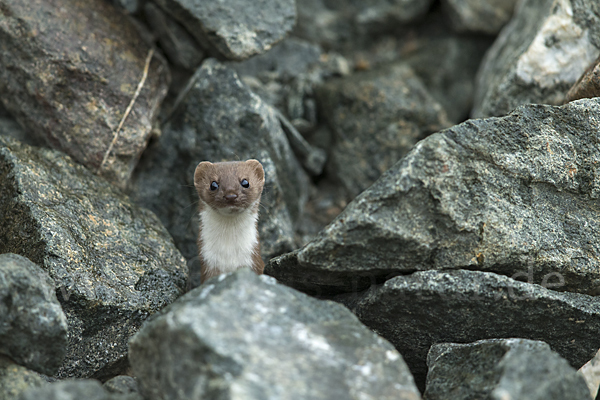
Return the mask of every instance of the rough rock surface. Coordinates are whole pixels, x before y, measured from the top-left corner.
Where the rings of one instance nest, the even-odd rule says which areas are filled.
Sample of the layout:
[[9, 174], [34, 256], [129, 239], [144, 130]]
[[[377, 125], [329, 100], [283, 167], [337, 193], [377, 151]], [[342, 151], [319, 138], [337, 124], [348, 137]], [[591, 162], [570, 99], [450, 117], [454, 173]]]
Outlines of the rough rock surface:
[[492, 339], [466, 344], [445, 343], [432, 346], [428, 354], [427, 362], [429, 369], [424, 397], [428, 400], [465, 400], [478, 398], [522, 400], [590, 400], [589, 392], [582, 376], [544, 342], [519, 339]]
[[134, 377], [123, 375], [119, 375], [105, 382], [103, 385], [106, 390], [112, 393], [119, 393], [124, 394], [135, 393], [139, 393], [137, 381]]
[[350, 307], [363, 323], [391, 342], [403, 356], [414, 376], [417, 384], [423, 389], [427, 371], [426, 356], [432, 344], [450, 342], [467, 343], [482, 339], [517, 337], [544, 341], [574, 367], [578, 368], [592, 358], [600, 346], [600, 337], [596, 334], [600, 328], [600, 298], [581, 294], [556, 292], [535, 284], [530, 284], [488, 272], [459, 270], [455, 271], [423, 271], [390, 279], [380, 286], [375, 286], [363, 293], [340, 295], [337, 299]]
[[31, 388], [41, 387], [47, 383], [46, 379], [38, 373], [16, 364], [9, 359], [0, 355], [0, 400], [16, 400], [20, 394]]
[[46, 385], [40, 388], [32, 389], [25, 391], [18, 400], [83, 400], [144, 400], [138, 393], [121, 394], [108, 392], [98, 381], [89, 379], [83, 379], [81, 380], [66, 380], [57, 382], [50, 385]]
[[600, 350], [593, 358], [580, 368], [578, 372], [582, 375], [585, 380], [591, 395], [591, 397], [595, 399], [598, 395], [600, 383]]
[[348, 194], [348, 198], [353, 198], [373, 183], [380, 175], [391, 167], [411, 149], [418, 140], [449, 125], [446, 114], [440, 104], [430, 96], [423, 84], [410, 67], [404, 64], [397, 64], [390, 67], [353, 75], [343, 78], [332, 80], [316, 90], [320, 110], [334, 134], [334, 143], [330, 153], [329, 169], [332, 176], [339, 181]]
[[584, 73], [567, 93], [567, 101], [571, 101], [583, 98], [591, 98], [600, 96], [600, 58], [598, 58]]
[[452, 22], [453, 28], [460, 32], [478, 32], [493, 35], [497, 34], [501, 29], [510, 19], [513, 13], [517, 0], [441, 0]]
[[[149, 50], [132, 24], [107, 1], [67, 0], [0, 0], [0, 85], [1, 99], [4, 105], [24, 127], [53, 147], [61, 150], [94, 171], [102, 167], [99, 172], [115, 183], [123, 185], [129, 177], [150, 136], [152, 122], [167, 91], [169, 78], [167, 65], [157, 53], [151, 60], [144, 85], [113, 146], [116, 131], [142, 79], [146, 60]], [[113, 147], [104, 165], [102, 164], [107, 151]]]
[[274, 109], [266, 104], [242, 83], [235, 72], [214, 60], [207, 60], [195, 74], [168, 123], [164, 126], [161, 138], [143, 159], [134, 179], [132, 194], [139, 203], [155, 212], [172, 235], [178, 247], [191, 263], [190, 267], [194, 274], [193, 287], [198, 282], [197, 243], [197, 195], [193, 181], [194, 172], [198, 162], [206, 160], [213, 162], [232, 160], [258, 159], [264, 165], [266, 181], [260, 207], [259, 230], [263, 259], [294, 249], [294, 224], [300, 217], [307, 194], [308, 178], [296, 160], [283, 131]]
[[420, 399], [420, 395], [399, 353], [390, 345], [358, 322], [355, 316], [342, 306], [333, 302], [317, 300], [277, 283], [270, 277], [259, 277], [247, 270], [241, 270], [194, 290], [166, 308], [142, 328], [131, 340], [129, 356], [131, 365], [143, 392], [150, 398], [187, 399], [217, 398], [222, 399], [257, 399], [286, 398], [292, 393], [295, 399]]
[[253, 55], [262, 53], [270, 49], [272, 45], [283, 39], [292, 28], [296, 19], [296, 9], [294, 0], [258, 0], [250, 2], [243, 0], [209, 1], [181, 0], [153, 0], [180, 22], [204, 47], [229, 59], [240, 60], [245, 59]]
[[519, 105], [529, 103], [562, 104], [569, 89], [597, 57], [600, 51], [600, 4], [595, 0], [524, 0], [518, 4], [515, 15], [509, 24], [504, 28], [484, 59], [480, 68], [473, 112], [473, 117], [481, 117], [505, 115]]
[[25, 256], [48, 272], [55, 282], [57, 296], [67, 316], [69, 327], [69, 342], [66, 359], [59, 371], [59, 376], [106, 376], [119, 371], [125, 359], [128, 338], [136, 331], [147, 316], [171, 302], [183, 292], [187, 274], [185, 261], [154, 214], [133, 204], [128, 198], [102, 178], [94, 176], [86, 169], [57, 151], [26, 146], [6, 137], [0, 136], [0, 245], [0, 253], [11, 252]]
[[600, 223], [598, 219], [600, 188], [600, 146], [597, 138], [600, 127], [600, 99], [583, 99], [560, 107], [537, 105], [522, 106], [506, 117], [471, 120], [428, 137], [417, 144], [413, 150], [356, 199], [324, 230], [311, 242], [298, 251], [271, 261], [265, 272], [301, 290], [339, 292], [363, 289], [392, 275], [430, 269], [474, 269], [494, 272], [565, 290], [596, 295], [600, 293]]
[[46, 272], [26, 258], [15, 254], [0, 254], [0, 352], [9, 356], [19, 364], [42, 373], [51, 375], [57, 371], [63, 360], [67, 349], [67, 320], [57, 299], [54, 289], [54, 282]]

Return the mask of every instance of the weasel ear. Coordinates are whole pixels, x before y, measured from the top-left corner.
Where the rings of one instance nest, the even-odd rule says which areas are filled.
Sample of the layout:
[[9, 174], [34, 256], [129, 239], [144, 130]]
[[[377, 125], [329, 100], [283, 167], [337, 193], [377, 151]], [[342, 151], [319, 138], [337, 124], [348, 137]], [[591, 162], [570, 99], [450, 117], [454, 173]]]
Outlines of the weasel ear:
[[200, 162], [196, 168], [194, 176], [194, 183], [197, 188], [201, 187], [202, 182], [202, 178], [203, 178], [207, 170], [213, 165], [212, 163], [207, 161], [202, 161], [204, 162]]
[[251, 159], [246, 161], [246, 164], [251, 167], [253, 171], [254, 171], [256, 176], [260, 181], [264, 181], [264, 170], [261, 163], [257, 160], [255, 159]]

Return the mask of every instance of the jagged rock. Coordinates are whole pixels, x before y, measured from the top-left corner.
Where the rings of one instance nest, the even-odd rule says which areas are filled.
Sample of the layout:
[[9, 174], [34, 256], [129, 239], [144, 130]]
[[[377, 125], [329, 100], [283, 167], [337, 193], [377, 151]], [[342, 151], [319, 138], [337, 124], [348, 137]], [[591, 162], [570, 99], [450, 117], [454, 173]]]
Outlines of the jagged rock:
[[12, 400], [17, 399], [20, 394], [31, 388], [40, 387], [48, 383], [45, 378], [38, 373], [16, 364], [9, 359], [0, 355], [0, 400]]
[[54, 279], [57, 296], [68, 319], [69, 340], [66, 358], [58, 373], [58, 377], [77, 376], [112, 376], [122, 370], [126, 354], [128, 339], [148, 316], [179, 296], [185, 287], [187, 271], [185, 261], [154, 214], [133, 204], [127, 197], [103, 179], [95, 176], [82, 166], [57, 151], [27, 146], [0, 135], [0, 249], [0, 253], [12, 252], [26, 257], [43, 268]]
[[229, 399], [262, 399], [288, 397], [291, 392], [295, 399], [421, 399], [400, 354], [390, 345], [358, 322], [355, 316], [339, 304], [315, 299], [279, 284], [269, 277], [259, 277], [245, 269], [235, 273], [210, 282], [185, 295], [144, 326], [130, 342], [130, 362], [143, 393], [149, 398], [190, 399], [212, 398]]
[[46, 385], [40, 388], [32, 389], [26, 391], [21, 395], [20, 400], [37, 400], [41, 399], [48, 400], [79, 400], [83, 399], [88, 400], [144, 400], [138, 393], [121, 394], [107, 392], [98, 381], [89, 379], [82, 379], [80, 380], [67, 380], [54, 383], [50, 385]]
[[596, 398], [599, 391], [600, 381], [600, 350], [593, 358], [580, 368], [578, 372], [582, 375], [587, 385], [591, 396], [594, 400]]
[[373, 183], [380, 175], [391, 167], [411, 149], [417, 141], [428, 135], [449, 125], [446, 113], [437, 101], [430, 96], [420, 79], [416, 76], [410, 67], [404, 64], [397, 64], [390, 67], [349, 76], [349, 77], [332, 80], [317, 89], [317, 96], [321, 113], [328, 123], [334, 135], [334, 143], [331, 149], [328, 167], [332, 176], [341, 183], [349, 198], [353, 198]]
[[567, 93], [566, 100], [571, 101], [583, 98], [591, 98], [600, 96], [600, 58], [598, 58], [584, 73]]
[[170, 62], [177, 66], [190, 70], [196, 69], [200, 64], [205, 55], [199, 45], [187, 31], [152, 2], [147, 2], [143, 8], [146, 19], [157, 37], [162, 49], [165, 53]]
[[261, 54], [268, 50], [276, 43], [283, 39], [292, 28], [296, 20], [296, 9], [294, 0], [261, 0], [250, 2], [243, 0], [211, 1], [179, 0], [153, 0], [177, 20], [208, 50], [233, 60], [242, 60], [256, 54]]
[[214, 162], [232, 160], [258, 159], [264, 167], [266, 180], [259, 217], [259, 230], [262, 256], [266, 259], [294, 248], [294, 225], [301, 215], [308, 188], [308, 179], [294, 156], [279, 122], [275, 110], [266, 104], [243, 84], [234, 71], [212, 59], [206, 61], [196, 72], [170, 120], [165, 124], [161, 138], [142, 160], [134, 178], [132, 194], [139, 203], [155, 212], [173, 236], [178, 247], [191, 262], [190, 269], [193, 275], [192, 287], [199, 282], [197, 255], [197, 195], [193, 181], [194, 171], [198, 163], [205, 160]]
[[594, 295], [600, 293], [600, 222], [597, 217], [600, 192], [600, 148], [596, 138], [600, 127], [600, 99], [583, 99], [560, 107], [537, 105], [522, 106], [506, 117], [471, 120], [428, 137], [417, 144], [413, 150], [356, 199], [326, 228], [311, 242], [298, 251], [271, 261], [265, 272], [301, 290], [326, 293], [361, 290], [388, 277], [417, 270], [466, 268], [494, 272], [555, 288]]
[[0, 254], [0, 352], [7, 355], [20, 364], [34, 370], [50, 375], [56, 372], [64, 359], [67, 347], [67, 321], [54, 291], [54, 282], [46, 272], [26, 258], [15, 254]]
[[562, 104], [569, 89], [597, 57], [600, 51], [600, 3], [594, 0], [525, 0], [518, 3], [513, 19], [502, 31], [494, 44], [488, 52], [480, 68], [472, 116], [477, 117], [499, 116], [506, 114], [518, 106], [526, 103]]
[[3, 104], [27, 130], [53, 147], [61, 150], [86, 166], [122, 186], [128, 179], [149, 138], [153, 121], [168, 87], [169, 76], [166, 64], [157, 53], [152, 57], [143, 87], [122, 127], [115, 136], [119, 124], [136, 92], [138, 85], [142, 80], [149, 49], [127, 17], [107, 1], [61, 0], [50, 2], [43, 0], [0, 0], [3, 18], [0, 24], [0, 90]]
[[510, 19], [513, 13], [517, 0], [442, 0], [442, 3], [449, 16], [455, 30], [459, 32], [475, 32], [493, 35], [497, 34], [501, 29]]
[[339, 295], [336, 300], [345, 303], [363, 323], [391, 342], [404, 357], [420, 388], [424, 389], [426, 373], [426, 356], [432, 344], [447, 342], [466, 343], [484, 339], [516, 337], [544, 341], [576, 369], [593, 357], [600, 345], [600, 337], [596, 334], [600, 328], [600, 299], [587, 295], [550, 290], [539, 285], [522, 282], [498, 274], [476, 271], [459, 270], [455, 271], [421, 271], [405, 276], [395, 277], [362, 293]]
[[429, 369], [424, 397], [429, 400], [463, 400], [479, 398], [522, 400], [590, 400], [589, 392], [582, 376], [544, 342], [519, 339], [490, 339], [467, 344], [443, 343], [432, 346], [428, 354], [427, 361]]
[[135, 378], [130, 376], [123, 375], [119, 375], [106, 381], [103, 385], [106, 390], [111, 393], [119, 393], [124, 394], [135, 393], [139, 393], [139, 390], [137, 382]]

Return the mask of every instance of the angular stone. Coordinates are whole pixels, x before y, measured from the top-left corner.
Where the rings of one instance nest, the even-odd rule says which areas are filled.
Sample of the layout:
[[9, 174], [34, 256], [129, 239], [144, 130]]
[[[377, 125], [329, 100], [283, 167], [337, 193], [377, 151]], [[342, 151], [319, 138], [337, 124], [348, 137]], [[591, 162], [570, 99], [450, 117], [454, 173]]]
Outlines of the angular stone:
[[135, 393], [139, 393], [137, 381], [134, 377], [124, 375], [120, 375], [110, 379], [103, 384], [104, 388], [111, 393], [119, 393], [124, 394]]
[[285, 37], [292, 28], [296, 19], [296, 9], [294, 0], [258, 0], [250, 2], [243, 0], [209, 1], [181, 0], [155, 0], [155, 2], [182, 24], [205, 48], [218, 53], [229, 59], [238, 60], [245, 59], [253, 55], [263, 53], [268, 50], [276, 43]]
[[36, 388], [47, 384], [46, 379], [38, 373], [16, 364], [9, 359], [0, 355], [0, 400], [13, 400], [18, 398], [20, 394], [31, 388]]
[[82, 166], [57, 151], [26, 146], [0, 135], [0, 249], [0, 253], [10, 252], [22, 255], [39, 265], [54, 279], [57, 296], [68, 319], [69, 337], [67, 356], [57, 376], [96, 376], [100, 378], [114, 375], [123, 369], [126, 359], [127, 341], [149, 315], [171, 302], [184, 291], [187, 272], [185, 261], [154, 214], [133, 204], [127, 197], [103, 179], [95, 176]]
[[446, 342], [467, 343], [482, 339], [505, 338], [516, 337], [544, 341], [576, 369], [593, 357], [600, 345], [600, 337], [596, 334], [600, 328], [600, 299], [587, 295], [549, 290], [539, 285], [526, 283], [488, 272], [458, 270], [454, 271], [423, 271], [390, 279], [380, 286], [375, 286], [363, 293], [341, 295], [335, 299], [347, 305], [363, 323], [391, 342], [403, 356], [414, 376], [418, 386], [423, 390], [427, 371], [426, 356], [431, 345]]
[[477, 118], [482, 117], [505, 115], [519, 105], [530, 103], [562, 104], [569, 89], [598, 56], [600, 49], [600, 4], [595, 0], [525, 0], [518, 3], [513, 19], [502, 31], [481, 64], [472, 115]]
[[427, 362], [429, 369], [424, 397], [430, 400], [464, 400], [478, 398], [522, 400], [590, 400], [589, 392], [582, 376], [544, 342], [519, 339], [490, 339], [467, 344], [444, 343], [433, 345], [428, 353]]
[[51, 375], [56, 372], [64, 359], [67, 348], [67, 319], [57, 299], [54, 289], [54, 282], [46, 272], [26, 258], [15, 254], [0, 254], [0, 352], [9, 356], [19, 364], [42, 373]]
[[204, 62], [202, 67], [198, 69], [180, 100], [174, 113], [164, 127], [159, 141], [145, 155], [133, 180], [132, 195], [139, 203], [155, 212], [172, 235], [178, 247], [190, 262], [190, 268], [193, 273], [193, 287], [198, 283], [197, 240], [198, 222], [196, 205], [198, 200], [193, 181], [194, 171], [198, 163], [205, 160], [214, 162], [232, 160], [258, 159], [264, 166], [266, 181], [259, 214], [259, 232], [261, 240], [261, 253], [265, 259], [294, 249], [294, 227], [301, 215], [308, 189], [308, 178], [296, 160], [283, 131], [274, 109], [266, 104], [243, 84], [234, 71], [212, 59]]
[[599, 391], [600, 381], [600, 350], [593, 358], [580, 368], [578, 372], [582, 375], [585, 380], [589, 390], [592, 398], [596, 398]]
[[437, 101], [430, 96], [420, 79], [416, 76], [410, 67], [404, 64], [397, 64], [390, 67], [353, 75], [346, 78], [331, 80], [317, 89], [317, 96], [321, 113], [334, 133], [334, 144], [330, 151], [329, 172], [340, 182], [351, 199], [371, 185], [380, 175], [391, 167], [409, 151], [417, 141], [428, 135], [449, 125], [446, 113]]
[[144, 399], [137, 393], [124, 394], [110, 393], [104, 389], [102, 385], [97, 380], [85, 379], [77, 380], [71, 379], [58, 382], [38, 388], [28, 390], [21, 395], [20, 400], [37, 400], [41, 399], [50, 400], [142, 400]]
[[356, 199], [311, 242], [298, 251], [271, 261], [265, 272], [301, 290], [326, 293], [361, 290], [388, 277], [417, 270], [466, 268], [493, 272], [564, 290], [596, 295], [600, 293], [600, 228], [598, 199], [600, 195], [600, 99], [583, 99], [560, 107], [537, 105], [522, 106], [506, 117], [471, 120], [430, 136], [417, 144], [413, 150]]
[[567, 101], [577, 100], [583, 98], [591, 98], [600, 96], [600, 58], [598, 58], [584, 73], [567, 93]]
[[189, 399], [217, 398], [222, 399], [261, 399], [287, 397], [293, 392], [294, 399], [404, 399], [419, 400], [420, 396], [401, 356], [391, 345], [366, 328], [344, 307], [333, 302], [318, 300], [276, 283], [271, 277], [259, 277], [247, 270], [241, 270], [233, 274], [193, 290], [168, 307], [139, 331], [130, 342], [130, 362], [142, 390], [148, 398]]
[[475, 32], [493, 35], [497, 34], [506, 23], [511, 19], [517, 0], [442, 0], [443, 7], [449, 16], [455, 30], [459, 32]]
[[[3, 104], [24, 127], [53, 147], [63, 151], [82, 164], [122, 186], [128, 179], [149, 138], [153, 120], [167, 91], [169, 75], [166, 63], [157, 53], [152, 56], [142, 90], [135, 96], [138, 85], [143, 80], [145, 64], [150, 48], [145, 45], [137, 31], [124, 14], [116, 11], [113, 5], [106, 1], [68, 0], [0, 0], [0, 90]], [[130, 103], [135, 97], [135, 102], [121, 129], [115, 134]], [[109, 148], [111, 152], [103, 163]]]

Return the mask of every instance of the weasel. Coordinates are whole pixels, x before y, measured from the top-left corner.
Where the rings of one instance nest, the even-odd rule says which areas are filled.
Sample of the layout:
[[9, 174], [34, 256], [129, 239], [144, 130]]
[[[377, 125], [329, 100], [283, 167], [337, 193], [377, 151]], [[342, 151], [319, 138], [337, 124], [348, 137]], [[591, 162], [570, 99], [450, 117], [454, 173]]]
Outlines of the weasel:
[[259, 161], [251, 159], [244, 162], [225, 162], [213, 163], [205, 161], [199, 163], [195, 171], [194, 182], [199, 198], [199, 211], [200, 221], [198, 241], [198, 247], [201, 264], [201, 283], [212, 277], [246, 267], [250, 268], [259, 275], [263, 273], [264, 263], [260, 255], [260, 244], [257, 226], [259, 204], [264, 184], [264, 169]]

